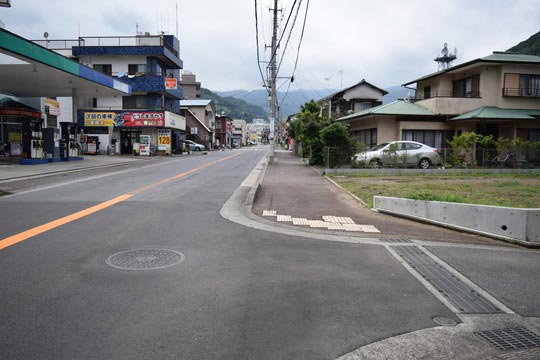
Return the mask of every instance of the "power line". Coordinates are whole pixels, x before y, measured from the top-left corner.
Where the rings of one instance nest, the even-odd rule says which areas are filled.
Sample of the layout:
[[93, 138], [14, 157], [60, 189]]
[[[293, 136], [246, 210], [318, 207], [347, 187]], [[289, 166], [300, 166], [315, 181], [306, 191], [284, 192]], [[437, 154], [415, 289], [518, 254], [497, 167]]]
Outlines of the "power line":
[[287, 20], [283, 29], [283, 31], [280, 36], [278, 43], [277, 41], [277, 46], [273, 50], [270, 59], [270, 63], [272, 63], [273, 62], [277, 53], [277, 50], [280, 46], [282, 40], [287, 28], [295, 6], [298, 0], [294, 0], [293, 4], [289, 13]]
[[[282, 63], [285, 56], [285, 53], [287, 49], [296, 21], [301, 7], [302, 1], [303, 0], [300, 0], [298, 4], [297, 10], [294, 17], [293, 22], [291, 26], [287, 40], [284, 47], [282, 56], [278, 66], [278, 73], [279, 71]], [[293, 10], [292, 8], [291, 11]]]
[[265, 85], [265, 88], [268, 90], [266, 87], [266, 80], [263, 74], [262, 69], [260, 65], [259, 41], [258, 18], [258, 15], [257, 0], [254, 0], [255, 19], [256, 35], [257, 58], [257, 63], [258, 67], [261, 77], [262, 80]]
[[[307, 0], [306, 7], [302, 29], [302, 30], [297, 50], [297, 54], [294, 67], [292, 72], [291, 79], [291, 80], [287, 89], [284, 99], [286, 98], [290, 88], [290, 86], [294, 80], [294, 74], [296, 70], [298, 62], [300, 51], [301, 46], [305, 30], [305, 28], [307, 17], [309, 6], [309, 0]], [[304, 100], [306, 97], [302, 90], [302, 93], [304, 97]]]

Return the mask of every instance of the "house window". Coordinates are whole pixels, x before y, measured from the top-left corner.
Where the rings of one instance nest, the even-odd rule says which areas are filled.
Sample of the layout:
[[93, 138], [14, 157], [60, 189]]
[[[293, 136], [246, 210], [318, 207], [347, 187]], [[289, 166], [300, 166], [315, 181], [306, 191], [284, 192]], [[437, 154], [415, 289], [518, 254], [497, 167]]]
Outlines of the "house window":
[[364, 101], [365, 102], [355, 102], [353, 106], [354, 113], [355, 112], [357, 112], [369, 109], [370, 108], [372, 108], [372, 104], [373, 103]]
[[122, 98], [123, 102], [122, 107], [124, 109], [146, 109], [147, 107], [146, 95], [136, 95], [134, 96], [125, 96]]
[[453, 81], [453, 97], [458, 97], [475, 98], [480, 97], [479, 88], [479, 82], [480, 78], [478, 74], [474, 76], [465, 78], [459, 80]]
[[532, 129], [518, 128], [517, 131], [517, 137], [518, 137], [525, 140], [533, 142], [537, 142], [540, 141], [540, 129]]
[[431, 96], [431, 86], [428, 86], [424, 87], [424, 99], [429, 99]]
[[93, 97], [95, 98], [92, 98], [92, 106], [93, 108], [97, 108], [97, 98]]
[[520, 84], [519, 88], [521, 96], [531, 96], [536, 97], [540, 96], [540, 75], [520, 75]]
[[93, 67], [93, 69], [97, 71], [107, 75], [110, 76], [112, 75], [112, 65], [110, 64], [94, 64]]
[[128, 67], [128, 74], [131, 75], [144, 75], [146, 72], [146, 64], [129, 64]]
[[540, 97], [540, 75], [526, 74], [505, 73], [504, 80], [503, 96], [521, 96]]
[[422, 143], [429, 146], [440, 149], [447, 147], [446, 143], [446, 139], [450, 139], [453, 135], [453, 131], [431, 130], [403, 130], [402, 135], [402, 140], [407, 141], [413, 141], [417, 142]]
[[371, 129], [361, 130], [354, 133], [357, 137], [359, 142], [365, 144], [367, 149], [374, 148], [377, 144], [377, 130], [378, 129], [375, 128]]

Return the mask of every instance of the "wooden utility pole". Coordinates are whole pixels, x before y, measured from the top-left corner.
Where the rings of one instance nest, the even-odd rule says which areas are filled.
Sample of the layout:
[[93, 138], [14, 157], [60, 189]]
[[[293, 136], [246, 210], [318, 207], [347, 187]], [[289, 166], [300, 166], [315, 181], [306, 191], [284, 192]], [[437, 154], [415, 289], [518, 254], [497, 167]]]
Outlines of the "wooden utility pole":
[[278, 18], [278, 0], [274, 0], [273, 15], [273, 28], [271, 46], [271, 57], [269, 66], [270, 74], [269, 84], [271, 92], [270, 93], [270, 107], [271, 111], [270, 128], [270, 147], [269, 162], [273, 164], [275, 153], [275, 124], [277, 113], [277, 88], [276, 84], [277, 76], [277, 54]]

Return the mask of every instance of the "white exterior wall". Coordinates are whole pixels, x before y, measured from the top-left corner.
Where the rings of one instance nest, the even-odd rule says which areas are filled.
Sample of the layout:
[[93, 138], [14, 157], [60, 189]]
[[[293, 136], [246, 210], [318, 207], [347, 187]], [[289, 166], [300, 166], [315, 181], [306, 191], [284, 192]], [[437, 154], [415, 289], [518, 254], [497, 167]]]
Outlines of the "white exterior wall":
[[345, 91], [343, 95], [343, 99], [349, 101], [356, 98], [363, 99], [375, 99], [378, 101], [382, 101], [382, 93], [378, 90], [374, 89], [370, 86], [365, 84], [361, 84], [363, 85]]
[[96, 64], [111, 64], [112, 70], [113, 75], [117, 75], [118, 72], [128, 72], [128, 64], [147, 64], [147, 57], [143, 55], [135, 56], [128, 56], [124, 55], [118, 56], [92, 56], [80, 56], [79, 62], [90, 67]]
[[96, 96], [97, 98], [97, 108], [95, 109], [104, 110], [121, 110], [122, 108], [122, 96], [116, 96], [118, 97], [110, 96]]
[[[447, 114], [452, 115], [461, 114], [478, 108], [484, 106], [496, 106], [502, 108], [529, 109], [540, 109], [540, 101], [538, 98], [516, 97], [502, 97], [502, 91], [504, 84], [504, 73], [532, 74], [540, 74], [540, 66], [530, 65], [518, 65], [514, 64], [502, 65], [479, 64], [477, 67], [450, 74], [446, 73], [431, 79], [419, 81], [417, 85], [417, 94], [423, 94], [425, 86], [431, 86], [431, 94], [433, 97], [429, 99], [418, 101], [417, 104], [437, 114]], [[450, 94], [452, 91], [452, 82], [457, 80], [476, 75], [480, 74], [480, 98], [463, 98], [437, 97], [437, 92]]]

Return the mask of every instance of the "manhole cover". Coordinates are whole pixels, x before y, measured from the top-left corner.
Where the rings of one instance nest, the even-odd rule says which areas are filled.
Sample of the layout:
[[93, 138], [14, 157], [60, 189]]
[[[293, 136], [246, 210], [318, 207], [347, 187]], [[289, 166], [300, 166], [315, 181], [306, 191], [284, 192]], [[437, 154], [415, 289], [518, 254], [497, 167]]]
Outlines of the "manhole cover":
[[452, 327], [457, 325], [457, 322], [453, 319], [445, 317], [434, 317], [432, 320], [439, 325], [444, 326]]
[[145, 248], [143, 249], [137, 249], [120, 252], [112, 255], [106, 259], [106, 264], [117, 269], [128, 270], [152, 270], [165, 268], [184, 261], [185, 255], [177, 251], [165, 249]]
[[474, 333], [485, 339], [500, 350], [512, 350], [536, 347], [540, 346], [540, 336], [523, 327], [518, 327], [514, 328], [509, 328], [490, 331], [484, 331]]

